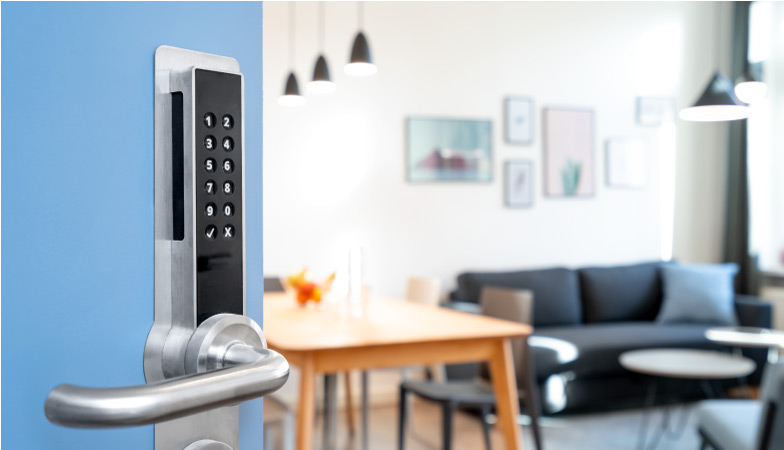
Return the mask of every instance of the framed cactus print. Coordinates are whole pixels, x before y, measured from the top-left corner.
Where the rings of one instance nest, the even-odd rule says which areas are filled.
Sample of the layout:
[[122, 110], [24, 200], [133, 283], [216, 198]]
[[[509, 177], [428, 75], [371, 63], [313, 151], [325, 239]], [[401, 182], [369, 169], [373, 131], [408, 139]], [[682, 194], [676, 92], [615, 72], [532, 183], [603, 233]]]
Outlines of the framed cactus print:
[[594, 114], [592, 110], [580, 109], [550, 108], [543, 109], [544, 175], [544, 195], [552, 197], [570, 197], [593, 196], [595, 192], [594, 126]]

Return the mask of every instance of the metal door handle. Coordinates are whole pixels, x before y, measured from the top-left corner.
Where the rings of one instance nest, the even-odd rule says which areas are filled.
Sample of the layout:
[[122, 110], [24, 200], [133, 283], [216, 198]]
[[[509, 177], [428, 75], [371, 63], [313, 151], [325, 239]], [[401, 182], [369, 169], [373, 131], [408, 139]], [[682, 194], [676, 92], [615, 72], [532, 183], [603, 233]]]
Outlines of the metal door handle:
[[[286, 360], [275, 351], [236, 344], [225, 353], [224, 364], [230, 367], [193, 375], [189, 375], [151, 384], [114, 388], [91, 388], [65, 384], [55, 387], [48, 396], [45, 403], [45, 413], [48, 420], [57, 425], [74, 428], [115, 428], [147, 425], [174, 419], [216, 408], [231, 405], [263, 396], [280, 388], [288, 378], [289, 366]], [[247, 362], [251, 358], [256, 361]]]
[[[52, 424], [74, 428], [116, 428], [148, 425], [171, 420], [261, 397], [277, 390], [288, 380], [289, 364], [281, 354], [267, 348], [259, 327], [247, 317], [225, 314], [214, 316], [203, 323], [195, 332], [189, 342], [185, 357], [187, 370], [190, 374], [144, 385], [112, 388], [92, 388], [65, 384], [54, 387], [45, 401], [45, 415]], [[247, 345], [248, 340], [257, 345]]]

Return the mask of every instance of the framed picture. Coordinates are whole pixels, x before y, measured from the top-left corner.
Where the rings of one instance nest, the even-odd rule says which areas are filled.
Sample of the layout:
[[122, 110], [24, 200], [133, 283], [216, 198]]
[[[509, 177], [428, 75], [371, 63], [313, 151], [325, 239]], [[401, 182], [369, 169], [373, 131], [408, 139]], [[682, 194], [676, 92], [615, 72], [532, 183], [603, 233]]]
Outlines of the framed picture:
[[505, 178], [504, 197], [506, 206], [514, 208], [525, 208], [533, 206], [534, 188], [534, 180], [533, 162], [529, 161], [507, 161], [504, 166]]
[[590, 196], [594, 194], [595, 185], [594, 176], [594, 115], [592, 110], [545, 108], [543, 112], [544, 137], [545, 187], [545, 196]]
[[647, 182], [647, 154], [645, 144], [641, 139], [608, 139], [606, 142], [606, 183], [608, 187], [615, 188], [641, 189], [645, 187]]
[[674, 121], [675, 117], [675, 104], [674, 99], [670, 98], [650, 97], [637, 97], [636, 102], [636, 121], [639, 126], [658, 126], [664, 123]]
[[533, 143], [534, 123], [534, 104], [532, 99], [521, 97], [507, 97], [504, 101], [505, 121], [505, 141], [510, 144], [523, 145], [530, 145]]
[[407, 118], [407, 145], [406, 158], [407, 178], [409, 182], [492, 182], [492, 126], [490, 120], [479, 120], [424, 118]]

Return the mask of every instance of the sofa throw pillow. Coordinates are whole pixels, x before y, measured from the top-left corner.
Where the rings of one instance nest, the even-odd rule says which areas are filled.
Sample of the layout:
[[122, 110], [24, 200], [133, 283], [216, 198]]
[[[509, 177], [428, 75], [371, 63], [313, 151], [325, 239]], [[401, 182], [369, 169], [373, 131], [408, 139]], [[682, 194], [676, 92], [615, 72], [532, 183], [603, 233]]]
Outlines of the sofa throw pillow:
[[734, 294], [733, 281], [738, 269], [737, 265], [730, 263], [724, 264], [677, 264], [661, 266], [664, 296], [662, 306], [657, 317], [657, 323], [701, 323], [715, 325], [736, 325], [737, 321], [734, 309]]

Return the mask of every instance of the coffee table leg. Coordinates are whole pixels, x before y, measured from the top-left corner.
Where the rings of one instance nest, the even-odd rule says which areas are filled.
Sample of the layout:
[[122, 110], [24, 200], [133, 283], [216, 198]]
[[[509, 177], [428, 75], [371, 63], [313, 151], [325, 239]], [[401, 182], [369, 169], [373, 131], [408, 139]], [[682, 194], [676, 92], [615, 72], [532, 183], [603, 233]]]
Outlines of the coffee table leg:
[[521, 431], [516, 419], [519, 415], [519, 402], [511, 350], [511, 345], [509, 339], [500, 339], [497, 343], [489, 362], [491, 376], [497, 402], [498, 422], [504, 435], [507, 450], [517, 450], [522, 448]]
[[658, 383], [658, 379], [655, 377], [648, 377], [648, 383], [645, 408], [642, 417], [640, 427], [638, 434], [638, 439], [637, 450], [645, 450], [647, 438], [649, 421], [653, 411]]

